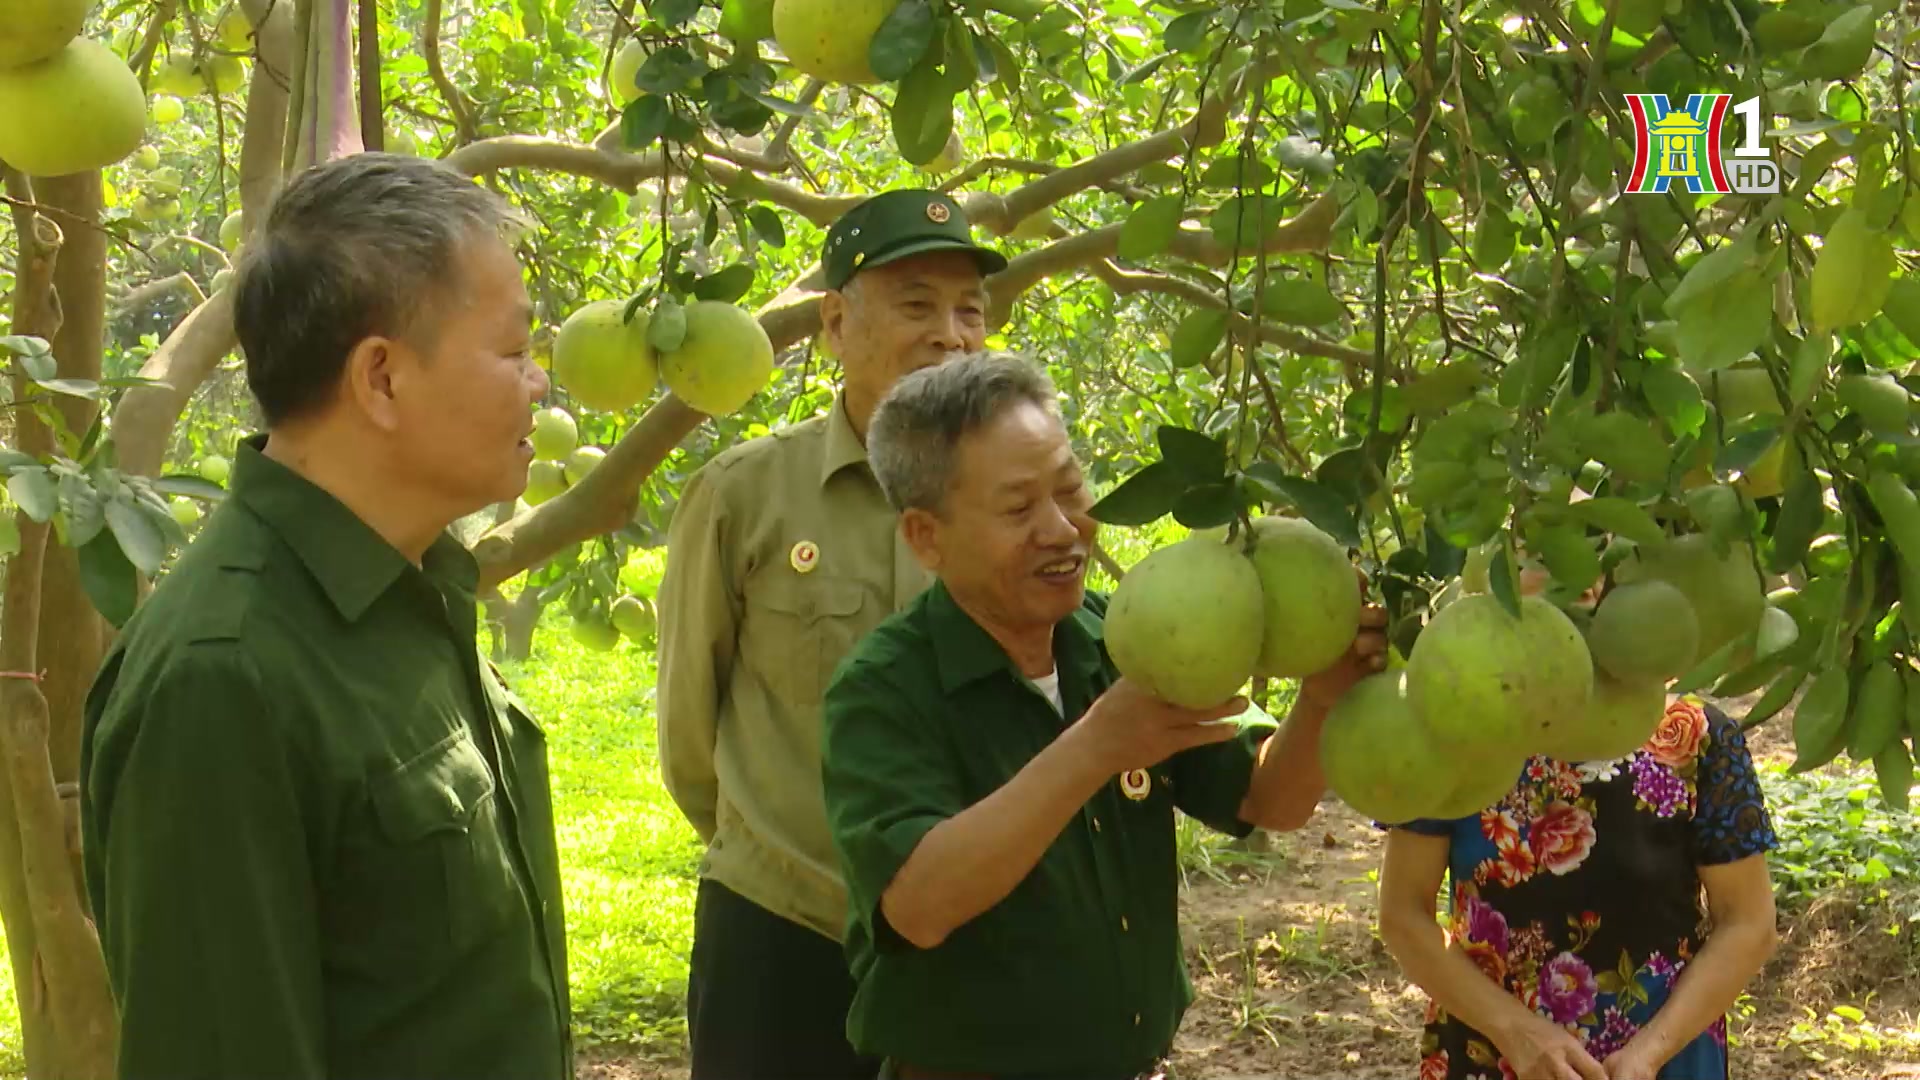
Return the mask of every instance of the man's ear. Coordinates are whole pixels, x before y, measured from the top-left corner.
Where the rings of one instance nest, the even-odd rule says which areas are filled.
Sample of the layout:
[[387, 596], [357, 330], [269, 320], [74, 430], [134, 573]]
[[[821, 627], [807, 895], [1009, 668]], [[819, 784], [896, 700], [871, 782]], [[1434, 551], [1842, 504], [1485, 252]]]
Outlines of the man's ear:
[[940, 522], [931, 512], [918, 508], [909, 508], [900, 514], [899, 527], [903, 538], [924, 568], [937, 574], [941, 568], [942, 562], [939, 548]]
[[849, 303], [845, 293], [839, 290], [830, 290], [822, 294], [819, 308], [822, 326], [822, 337], [830, 353], [836, 357], [843, 356], [841, 344]]
[[345, 396], [352, 406], [374, 426], [385, 431], [396, 430], [400, 423], [395, 378], [398, 365], [405, 361], [399, 355], [400, 344], [386, 337], [373, 336], [361, 340], [349, 355], [343, 372], [342, 387]]

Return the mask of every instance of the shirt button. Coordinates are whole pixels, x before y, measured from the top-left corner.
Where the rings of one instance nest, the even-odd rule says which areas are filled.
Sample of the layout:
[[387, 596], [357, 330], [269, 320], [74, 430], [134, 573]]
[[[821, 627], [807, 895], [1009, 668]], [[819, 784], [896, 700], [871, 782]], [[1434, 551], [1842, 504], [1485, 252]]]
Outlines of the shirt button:
[[1136, 1027], [1141, 1025], [1142, 1020], [1140, 1013], [1135, 1013], [1133, 1018], [1133, 1022]]
[[1129, 931], [1130, 925], [1127, 917], [1122, 916], [1120, 920], [1120, 925], [1123, 932]]
[[1097, 816], [1092, 818], [1092, 824], [1093, 830], [1097, 833], [1101, 831], [1100, 821]]

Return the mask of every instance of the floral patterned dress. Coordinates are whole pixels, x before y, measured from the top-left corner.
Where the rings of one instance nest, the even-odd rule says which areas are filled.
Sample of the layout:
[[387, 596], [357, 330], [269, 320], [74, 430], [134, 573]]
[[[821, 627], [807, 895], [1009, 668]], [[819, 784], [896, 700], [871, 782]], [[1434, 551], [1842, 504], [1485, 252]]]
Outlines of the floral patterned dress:
[[[1530, 1008], [1581, 1038], [1592, 1058], [1603, 1062], [1650, 1021], [1706, 938], [1707, 913], [1697, 867], [1732, 862], [1773, 848], [1776, 843], [1753, 764], [1737, 724], [1694, 696], [1672, 699], [1656, 732], [1641, 749], [1617, 761], [1570, 763], [1535, 756], [1505, 800], [1475, 816], [1451, 821], [1421, 820], [1398, 827], [1451, 839], [1451, 939], [1488, 975]], [[1421, 1047], [1420, 1080], [1513, 1080], [1515, 1073], [1491, 1040], [1431, 1004]], [[1728, 1076], [1724, 1018], [1684, 1047], [1658, 1074], [1664, 1080], [1707, 1080]]]

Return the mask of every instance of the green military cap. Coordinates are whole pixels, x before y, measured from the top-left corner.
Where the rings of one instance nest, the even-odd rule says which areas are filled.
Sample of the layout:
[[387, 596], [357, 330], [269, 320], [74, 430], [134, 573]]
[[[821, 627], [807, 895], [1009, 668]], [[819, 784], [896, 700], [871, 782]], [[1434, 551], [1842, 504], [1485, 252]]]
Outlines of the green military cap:
[[830, 227], [823, 255], [826, 285], [839, 290], [859, 270], [929, 251], [962, 250], [972, 253], [983, 275], [995, 273], [1007, 267], [1006, 257], [973, 242], [970, 225], [960, 205], [947, 194], [927, 189], [902, 189], [881, 193], [851, 208]]

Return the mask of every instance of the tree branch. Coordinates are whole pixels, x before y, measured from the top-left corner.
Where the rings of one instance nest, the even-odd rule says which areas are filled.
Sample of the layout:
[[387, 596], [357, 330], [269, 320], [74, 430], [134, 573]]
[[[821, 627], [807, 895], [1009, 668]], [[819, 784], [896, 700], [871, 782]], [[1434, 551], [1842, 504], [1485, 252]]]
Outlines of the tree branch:
[[153, 281], [128, 291], [114, 300], [115, 310], [124, 310], [141, 307], [173, 291], [184, 288], [193, 298], [196, 307], [205, 302], [206, 297], [189, 273], [182, 271], [168, 277]]
[[426, 8], [423, 18], [423, 50], [431, 77], [454, 115], [458, 141], [462, 146], [475, 142], [478, 137], [472, 107], [448, 76], [442, 62], [440, 44], [443, 0], [426, 0]]
[[169, 437], [185, 405], [226, 354], [236, 346], [230, 289], [222, 289], [193, 311], [145, 363], [138, 374], [155, 382], [133, 386], [125, 393], [115, 411], [111, 431], [121, 469], [133, 475], [157, 476], [163, 463]]
[[143, 90], [147, 87], [149, 67], [160, 43], [164, 40], [166, 27], [176, 12], [179, 0], [159, 0], [150, 15], [141, 42], [128, 62], [131, 69], [139, 78]]
[[[1012, 172], [1040, 176], [1049, 176], [1061, 171], [1060, 166], [1034, 160], [1002, 157], [986, 157], [974, 161], [953, 177], [940, 185], [940, 190], [951, 192], [963, 188], [969, 183], [995, 171]], [[1143, 202], [1155, 196], [1153, 191], [1118, 180], [1106, 180], [1094, 186], [1134, 203]]]
[[[1091, 267], [1092, 274], [1111, 287], [1116, 294], [1124, 296], [1145, 291], [1174, 296], [1197, 307], [1226, 311], [1228, 306], [1219, 294], [1193, 281], [1165, 274], [1124, 271], [1109, 260], [1101, 260]], [[1365, 351], [1322, 340], [1263, 319], [1254, 329], [1260, 340], [1300, 354], [1339, 360], [1348, 364], [1368, 362], [1372, 356]], [[1251, 322], [1248, 316], [1236, 311], [1229, 313], [1231, 334], [1244, 334]]]

